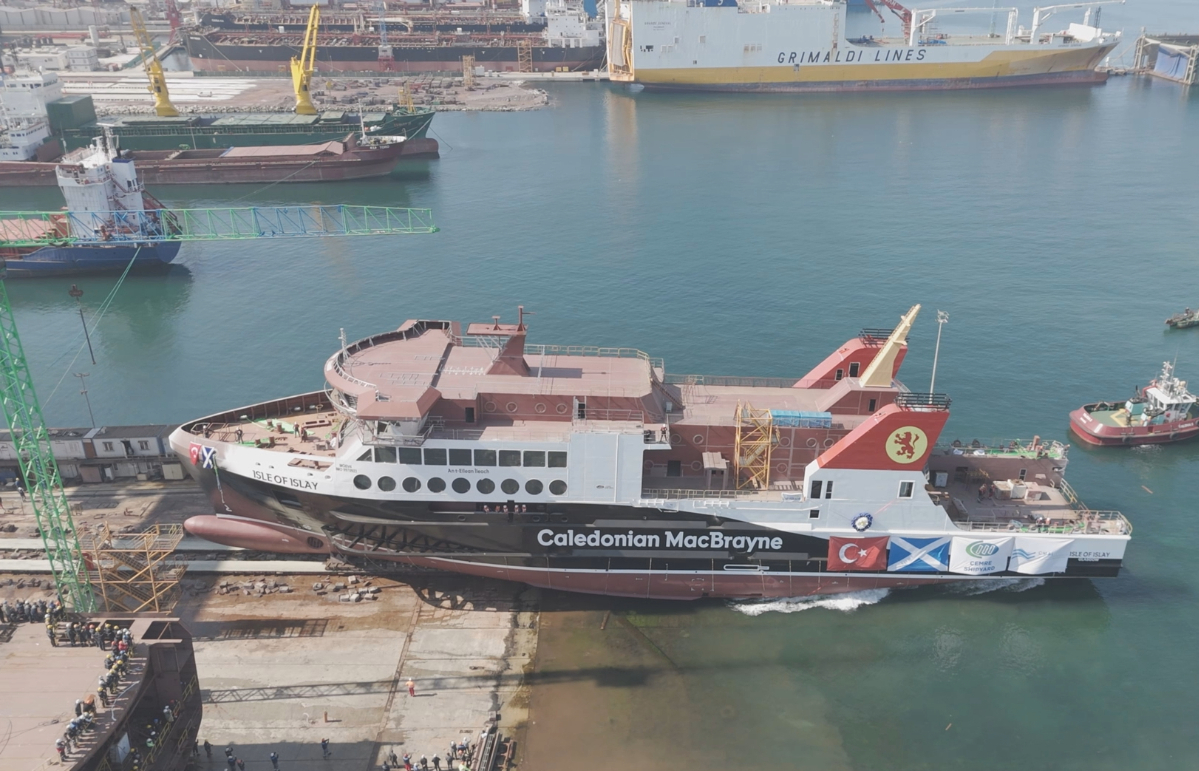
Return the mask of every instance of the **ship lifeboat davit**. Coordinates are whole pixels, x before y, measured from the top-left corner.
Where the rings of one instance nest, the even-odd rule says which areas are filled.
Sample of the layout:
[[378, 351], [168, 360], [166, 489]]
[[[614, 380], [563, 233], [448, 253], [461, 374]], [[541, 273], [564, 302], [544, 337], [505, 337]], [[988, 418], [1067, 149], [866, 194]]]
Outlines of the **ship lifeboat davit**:
[[189, 518], [183, 524], [187, 532], [197, 537], [223, 545], [267, 552], [297, 554], [329, 553], [330, 549], [327, 539], [316, 535], [292, 531], [284, 531], [265, 524], [213, 515], [202, 515]]

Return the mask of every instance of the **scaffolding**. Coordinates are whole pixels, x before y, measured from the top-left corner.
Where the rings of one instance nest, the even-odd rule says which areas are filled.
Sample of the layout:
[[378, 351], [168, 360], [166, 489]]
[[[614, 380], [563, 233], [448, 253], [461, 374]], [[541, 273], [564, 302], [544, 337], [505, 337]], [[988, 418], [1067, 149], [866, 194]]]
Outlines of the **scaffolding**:
[[475, 87], [475, 57], [472, 55], [466, 55], [462, 57], [463, 85], [465, 89], [472, 89]]
[[529, 73], [533, 72], [533, 45], [531, 41], [527, 40], [520, 40], [517, 44], [518, 71]]
[[180, 581], [186, 569], [186, 563], [170, 559], [183, 537], [183, 525], [156, 525], [142, 532], [130, 533], [114, 533], [107, 523], [103, 523], [90, 540], [86, 555], [90, 570], [91, 583], [104, 612], [165, 612], [172, 608], [180, 597]]
[[755, 409], [748, 402], [744, 403], [738, 402], [735, 415], [735, 478], [738, 489], [754, 488], [765, 489], [769, 488], [771, 455], [773, 447], [778, 443], [778, 431], [773, 424], [773, 417], [769, 409]]

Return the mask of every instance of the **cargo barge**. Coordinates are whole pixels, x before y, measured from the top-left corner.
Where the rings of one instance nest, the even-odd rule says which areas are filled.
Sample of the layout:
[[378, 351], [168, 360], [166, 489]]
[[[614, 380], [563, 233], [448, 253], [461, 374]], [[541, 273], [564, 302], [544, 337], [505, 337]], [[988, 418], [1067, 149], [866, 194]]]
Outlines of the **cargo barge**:
[[[1030, 27], [1020, 26], [1018, 9], [955, 8], [909, 9], [892, 0], [876, 0], [895, 15], [889, 27], [877, 7], [878, 25], [857, 25], [857, 32], [849, 34], [845, 0], [745, 0], [728, 4], [715, 0], [618, 0], [614, 5], [608, 42], [610, 79], [659, 90], [804, 93], [809, 92], [947, 90], [1104, 83], [1107, 75], [1095, 68], [1118, 45], [1120, 34], [1099, 29], [1099, 2], [1035, 9]], [[940, 21], [974, 16], [1005, 17], [1006, 27], [974, 34], [954, 28], [937, 29]], [[1065, 8], [1087, 8], [1083, 23], [1071, 23], [1064, 29], [1046, 30], [1046, 19]]]
[[[388, 176], [402, 158], [431, 158], [437, 155], [436, 140], [424, 139], [408, 142], [402, 137], [374, 138], [363, 144], [354, 133], [339, 141], [308, 145], [241, 147], [207, 150], [137, 150], [120, 152], [118, 157], [136, 162], [139, 176], [144, 183], [154, 185], [187, 184], [287, 183], [355, 180]], [[0, 162], [0, 186], [55, 185], [58, 163], [16, 162]], [[90, 151], [79, 149], [62, 161], [71, 163], [71, 156]]]
[[416, 565], [570, 591], [670, 599], [778, 597], [977, 580], [999, 576], [1094, 577], [1118, 575], [1132, 529], [1122, 514], [1086, 509], [1065, 481], [1066, 446], [1038, 440], [984, 448], [937, 445], [951, 406], [946, 395], [910, 393], [897, 379], [918, 305], [892, 330], [863, 329], [803, 377], [779, 380], [667, 375], [663, 361], [634, 349], [528, 344], [522, 309], [515, 323], [409, 320], [398, 328], [341, 346], [323, 366], [328, 389], [262, 402], [187, 422], [171, 435], [171, 446], [210, 495], [216, 514], [193, 517], [184, 524], [191, 533], [220, 543], [282, 553], [331, 554], [345, 558]]
[[[461, 72], [463, 56], [474, 57], [475, 66], [494, 71], [528, 71], [589, 70], [602, 68], [604, 55], [602, 22], [589, 18], [579, 3], [551, 0], [532, 7], [529, 17], [483, 13], [454, 16], [418, 13], [388, 22], [386, 34], [363, 16], [325, 17], [317, 36], [316, 72], [324, 73], [376, 71], [387, 72]], [[194, 70], [222, 73], [280, 71], [303, 49], [304, 25], [298, 16], [239, 15], [231, 14], [205, 14], [203, 26], [184, 32], [183, 42]]]

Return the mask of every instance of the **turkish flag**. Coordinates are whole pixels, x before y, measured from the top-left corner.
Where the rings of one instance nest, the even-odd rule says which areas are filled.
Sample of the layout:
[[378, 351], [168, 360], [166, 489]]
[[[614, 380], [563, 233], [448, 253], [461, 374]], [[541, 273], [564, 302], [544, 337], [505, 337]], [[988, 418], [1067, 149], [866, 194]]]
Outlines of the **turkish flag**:
[[829, 572], [882, 570], [887, 570], [887, 551], [888, 537], [850, 538], [834, 537], [829, 537], [828, 568]]
[[189, 456], [190, 460], [193, 465], [198, 465], [202, 446], [196, 443], [191, 443], [189, 447]]

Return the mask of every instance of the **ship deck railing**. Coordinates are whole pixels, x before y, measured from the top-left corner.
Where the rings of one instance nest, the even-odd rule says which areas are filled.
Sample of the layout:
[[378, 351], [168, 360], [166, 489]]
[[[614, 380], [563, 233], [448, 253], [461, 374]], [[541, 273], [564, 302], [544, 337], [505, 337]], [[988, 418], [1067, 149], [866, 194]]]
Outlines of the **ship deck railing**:
[[774, 489], [719, 489], [685, 488], [644, 488], [641, 492], [642, 501], [667, 500], [765, 500], [779, 501], [784, 500], [782, 491]]
[[1132, 523], [1119, 511], [1102, 511], [1082, 509], [1076, 511], [1078, 518], [1052, 518], [1042, 522], [1031, 522], [1015, 519], [1005, 521], [993, 520], [970, 520], [953, 522], [960, 529], [975, 532], [1016, 533], [1033, 533], [1067, 535], [1132, 535]]
[[1069, 446], [1056, 440], [1040, 440], [1035, 444], [1031, 441], [1027, 443], [1019, 439], [992, 439], [984, 441], [974, 439], [969, 444], [956, 440], [950, 443], [940, 442], [934, 448], [934, 452], [944, 455], [959, 454], [963, 456], [1017, 458], [1034, 459], [1040, 457], [1046, 457], [1054, 459], [1065, 459]]

